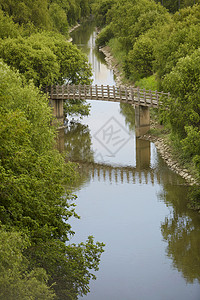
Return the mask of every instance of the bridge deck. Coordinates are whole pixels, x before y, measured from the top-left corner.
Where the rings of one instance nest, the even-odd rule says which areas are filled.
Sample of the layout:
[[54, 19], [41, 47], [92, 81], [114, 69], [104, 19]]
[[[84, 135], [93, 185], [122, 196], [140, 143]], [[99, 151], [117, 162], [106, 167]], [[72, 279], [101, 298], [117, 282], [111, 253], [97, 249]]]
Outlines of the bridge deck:
[[95, 85], [64, 85], [60, 86], [59, 85], [55, 86], [52, 86], [46, 90], [49, 94], [51, 99], [64, 100], [70, 99], [97, 100], [117, 102], [122, 102], [137, 105], [154, 107], [158, 107], [160, 97], [163, 96], [169, 97], [169, 93], [154, 91], [136, 88], [120, 87], [113, 86]]

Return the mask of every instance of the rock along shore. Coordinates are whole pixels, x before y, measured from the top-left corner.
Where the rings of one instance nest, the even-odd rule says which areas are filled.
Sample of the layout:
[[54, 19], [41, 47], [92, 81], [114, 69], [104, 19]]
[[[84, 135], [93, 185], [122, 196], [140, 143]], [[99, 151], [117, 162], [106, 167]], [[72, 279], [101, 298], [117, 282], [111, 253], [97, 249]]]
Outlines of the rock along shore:
[[[197, 182], [194, 177], [190, 174], [190, 171], [184, 168], [173, 158], [172, 151], [169, 145], [167, 145], [166, 141], [162, 138], [148, 134], [143, 135], [139, 138], [142, 139], [148, 140], [154, 143], [158, 151], [170, 169], [177, 173], [178, 174], [185, 179], [188, 184], [188, 185], [192, 185], [197, 184]], [[113, 70], [115, 77], [115, 81], [117, 86], [122, 85], [123, 74], [119, 71], [119, 65], [111, 54], [111, 50], [110, 50], [109, 46], [106, 46], [99, 49], [99, 50], [104, 53], [105, 57], [105, 61], [107, 62], [109, 68]]]

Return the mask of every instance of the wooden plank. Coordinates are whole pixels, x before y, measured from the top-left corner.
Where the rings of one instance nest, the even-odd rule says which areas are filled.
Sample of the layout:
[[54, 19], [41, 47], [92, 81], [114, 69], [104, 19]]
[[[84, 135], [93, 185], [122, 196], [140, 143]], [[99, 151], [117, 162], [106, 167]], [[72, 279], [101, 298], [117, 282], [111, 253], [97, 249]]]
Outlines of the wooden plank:
[[155, 94], [156, 92], [156, 99], [158, 105], [159, 99], [159, 98], [157, 90], [156, 90]]
[[108, 98], [108, 102], [110, 99], [110, 88], [108, 84], [107, 86], [107, 90]]
[[113, 86], [113, 98], [115, 102], [116, 100], [116, 99], [115, 96], [116, 98], [115, 93], [115, 86]]
[[138, 104], [140, 104], [140, 91], [139, 86], [137, 90]]
[[61, 96], [62, 100], [65, 95], [65, 86], [63, 84], [61, 87]]
[[120, 87], [119, 85], [119, 96], [121, 102], [122, 99], [121, 86]]
[[84, 98], [86, 101], [86, 94], [87, 96], [86, 91], [86, 85], [84, 85]]
[[134, 91], [132, 87], [131, 90], [131, 101], [133, 105], [134, 103], [134, 99], [135, 101], [134, 96]]
[[104, 90], [103, 85], [101, 85], [101, 90], [102, 98], [104, 101]]
[[151, 90], [149, 90], [150, 96], [150, 104], [151, 108], [153, 105], [153, 101], [152, 94]]
[[56, 94], [55, 98], [58, 99], [59, 93], [59, 87], [60, 86], [56, 85]]
[[97, 101], [98, 99], [98, 87], [99, 86], [95, 85], [95, 92], [96, 96], [95, 94]]
[[128, 102], [128, 98], [127, 87], [125, 87], [125, 94], [126, 104]]
[[147, 104], [146, 99], [146, 91], [144, 87], [143, 91], [144, 103], [145, 104]]
[[74, 83], [73, 85], [73, 98], [75, 101], [76, 91], [76, 87]]
[[52, 85], [51, 88], [51, 97], [50, 95], [51, 99], [53, 99], [53, 92], [54, 90]]

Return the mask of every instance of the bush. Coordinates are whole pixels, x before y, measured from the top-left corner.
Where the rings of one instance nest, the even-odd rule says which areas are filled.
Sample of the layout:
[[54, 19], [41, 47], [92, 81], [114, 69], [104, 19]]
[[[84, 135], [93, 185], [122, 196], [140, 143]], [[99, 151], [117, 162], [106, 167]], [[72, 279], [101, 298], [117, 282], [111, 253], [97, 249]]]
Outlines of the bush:
[[[200, 120], [200, 109], [199, 105], [200, 101], [200, 60], [200, 48], [192, 54], [180, 59], [177, 64], [170, 73], [166, 75], [163, 81], [163, 90], [171, 93], [171, 98], [166, 100], [163, 104], [164, 104], [164, 112], [167, 116], [168, 120], [171, 125], [173, 131], [179, 133], [181, 139], [186, 137], [185, 126], [191, 126], [199, 128]], [[165, 110], [167, 106], [169, 110]]]
[[110, 39], [112, 39], [114, 35], [112, 30], [112, 26], [110, 23], [109, 25], [102, 29], [102, 30], [97, 37], [96, 42], [97, 47], [104, 46], [108, 43]]
[[151, 76], [143, 78], [138, 81], [135, 82], [135, 86], [137, 87], [144, 88], [148, 90], [156, 91], [158, 87], [157, 86], [156, 76], [155, 75], [151, 75]]
[[137, 80], [141, 78], [147, 77], [153, 74], [153, 61], [154, 59], [152, 39], [142, 36], [136, 42], [133, 47], [133, 48], [128, 54], [125, 66], [126, 73], [134, 80]]

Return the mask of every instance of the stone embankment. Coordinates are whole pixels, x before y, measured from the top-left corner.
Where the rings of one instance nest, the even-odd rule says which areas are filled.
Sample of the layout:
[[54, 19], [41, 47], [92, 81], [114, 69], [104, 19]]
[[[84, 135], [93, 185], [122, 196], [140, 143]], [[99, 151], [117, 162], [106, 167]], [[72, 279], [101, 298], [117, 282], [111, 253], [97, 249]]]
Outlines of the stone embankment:
[[79, 22], [78, 24], [77, 24], [69, 29], [69, 33], [70, 33], [74, 30], [80, 26]]
[[[188, 184], [189, 185], [193, 185], [197, 183], [196, 181], [187, 169], [183, 168], [173, 157], [172, 152], [170, 146], [168, 146], [164, 139], [150, 134], [146, 134], [146, 135], [140, 137], [140, 139], [145, 139], [150, 141], [154, 143], [158, 151], [167, 164], [169, 168], [178, 174], [185, 179]], [[115, 77], [116, 86], [117, 85], [123, 85], [122, 82], [123, 75], [119, 70], [119, 65], [116, 61], [111, 54], [110, 48], [106, 45], [105, 47], [98, 49], [104, 53], [106, 62], [107, 62], [109, 68], [113, 70]]]
[[193, 185], [198, 183], [196, 181], [190, 173], [190, 171], [185, 168], [184, 168], [174, 159], [170, 146], [168, 145], [167, 144], [163, 138], [157, 137], [150, 134], [146, 134], [140, 137], [140, 139], [143, 139], [148, 140], [154, 143], [157, 149], [161, 156], [164, 160], [170, 169], [174, 171], [174, 172], [178, 174], [185, 179], [188, 184], [189, 185]]
[[[69, 33], [70, 33], [80, 26], [79, 22], [78, 24], [77, 24], [69, 29]], [[72, 38], [70, 37], [69, 36], [68, 42], [72, 42]]]
[[105, 61], [106, 61], [109, 68], [113, 70], [115, 77], [115, 81], [117, 86], [123, 85], [122, 82], [122, 74], [119, 70], [119, 65], [116, 61], [111, 54], [110, 48], [107, 46], [100, 48], [99, 51], [103, 52], [105, 56]]

